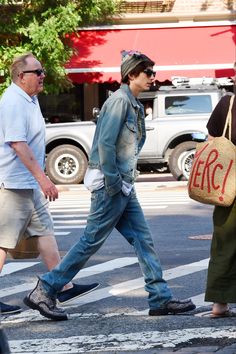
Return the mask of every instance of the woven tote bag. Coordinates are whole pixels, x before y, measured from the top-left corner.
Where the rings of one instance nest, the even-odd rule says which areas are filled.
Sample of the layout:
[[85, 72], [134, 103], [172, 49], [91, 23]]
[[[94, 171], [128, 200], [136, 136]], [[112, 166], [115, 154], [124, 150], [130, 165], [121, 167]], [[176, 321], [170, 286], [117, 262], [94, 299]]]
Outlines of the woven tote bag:
[[[191, 199], [198, 201], [202, 203], [224, 206], [230, 206], [234, 201], [236, 194], [236, 146], [231, 142], [232, 122], [232, 108], [235, 96], [231, 96], [229, 108], [222, 136], [202, 143], [197, 143], [196, 151], [191, 168], [190, 177], [188, 183], [188, 192]], [[229, 140], [225, 137], [227, 129], [229, 127]]]

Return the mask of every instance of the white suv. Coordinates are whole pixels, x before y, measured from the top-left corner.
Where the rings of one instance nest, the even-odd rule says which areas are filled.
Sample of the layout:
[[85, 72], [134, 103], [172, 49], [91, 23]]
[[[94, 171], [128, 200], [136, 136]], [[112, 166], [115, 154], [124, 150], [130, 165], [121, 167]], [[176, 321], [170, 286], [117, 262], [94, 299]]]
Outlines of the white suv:
[[139, 165], [168, 166], [174, 177], [178, 180], [186, 180], [188, 177], [196, 145], [194, 134], [201, 134], [203, 141], [207, 134], [206, 125], [212, 111], [223, 94], [223, 90], [214, 85], [186, 85], [181, 87], [169, 86], [165, 86], [161, 87], [156, 91], [143, 92], [139, 97], [145, 108], [152, 106], [152, 117], [150, 120], [150, 114], [146, 124], [147, 138], [141, 153], [139, 161]]

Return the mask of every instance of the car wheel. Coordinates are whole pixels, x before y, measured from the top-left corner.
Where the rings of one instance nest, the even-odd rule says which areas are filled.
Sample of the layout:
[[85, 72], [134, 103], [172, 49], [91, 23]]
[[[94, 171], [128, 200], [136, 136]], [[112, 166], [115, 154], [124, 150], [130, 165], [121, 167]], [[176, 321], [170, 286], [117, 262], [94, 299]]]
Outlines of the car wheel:
[[176, 180], [183, 181], [188, 180], [194, 155], [196, 146], [196, 142], [191, 141], [187, 141], [176, 146], [172, 153], [171, 154], [169, 160], [169, 167], [170, 171]]
[[53, 149], [48, 155], [46, 161], [46, 171], [49, 177], [54, 183], [59, 184], [74, 184], [83, 182], [84, 175], [86, 171], [88, 161], [85, 155], [82, 150], [75, 146], [71, 145], [62, 145]]

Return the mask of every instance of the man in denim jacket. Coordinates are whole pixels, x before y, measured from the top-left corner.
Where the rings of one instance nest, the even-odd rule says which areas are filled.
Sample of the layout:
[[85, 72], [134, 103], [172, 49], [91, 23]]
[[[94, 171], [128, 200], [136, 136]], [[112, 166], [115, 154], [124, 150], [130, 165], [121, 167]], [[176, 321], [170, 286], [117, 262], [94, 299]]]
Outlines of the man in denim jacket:
[[68, 318], [65, 311], [56, 307], [56, 296], [58, 291], [76, 275], [86, 262], [102, 245], [115, 227], [135, 249], [145, 281], [145, 289], [149, 294], [148, 300], [150, 309], [148, 314], [153, 316], [173, 314], [194, 310], [195, 306], [191, 300], [178, 300], [174, 299], [166, 282], [163, 278], [161, 265], [155, 251], [150, 230], [145, 219], [134, 189], [137, 162], [139, 153], [145, 141], [144, 109], [137, 97], [141, 91], [150, 89], [155, 76], [153, 69], [154, 62], [145, 55], [138, 52], [129, 52], [123, 51], [121, 68], [122, 84], [120, 88], [108, 98], [101, 109], [94, 138], [88, 169], [85, 176], [85, 184], [91, 192], [91, 208], [84, 234], [80, 239], [69, 251], [58, 266], [51, 271], [41, 276], [36, 287], [24, 300], [25, 304], [34, 309], [38, 310], [45, 317], [56, 320], [64, 320]]

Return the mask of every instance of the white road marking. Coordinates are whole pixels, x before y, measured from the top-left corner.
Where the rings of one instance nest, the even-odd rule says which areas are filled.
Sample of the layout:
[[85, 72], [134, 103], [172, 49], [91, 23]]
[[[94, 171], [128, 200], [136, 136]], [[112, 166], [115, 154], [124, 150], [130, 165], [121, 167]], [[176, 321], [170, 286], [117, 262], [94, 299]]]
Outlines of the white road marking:
[[[65, 229], [85, 229], [86, 225], [87, 224], [82, 224], [84, 225], [78, 225], [75, 227], [71, 227], [67, 226], [69, 227], [64, 227], [54, 226], [55, 231], [56, 230]], [[68, 234], [71, 232], [66, 233]], [[54, 233], [57, 234], [57, 232]], [[62, 233], [63, 235], [63, 232]]]
[[59, 230], [68, 229], [77, 229], [82, 227], [81, 226], [83, 227], [81, 228], [86, 228], [84, 227], [86, 226], [84, 222], [83, 221], [82, 225], [72, 225], [64, 226], [57, 226], [57, 224], [54, 224], [54, 229], [56, 230], [61, 229]]
[[[56, 211], [55, 209], [51, 210], [52, 213], [57, 212], [65, 213], [68, 212], [89, 212], [89, 209], [85, 209], [71, 208], [63, 208], [59, 209], [59, 207]], [[152, 210], [157, 209], [164, 209], [168, 207], [167, 205], [159, 205], [161, 206], [155, 205], [157, 206], [143, 206], [142, 209], [144, 210], [148, 209]], [[177, 205], [182, 204], [186, 204], [184, 203], [176, 203]], [[64, 217], [65, 217], [65, 214], [61, 216]], [[174, 204], [173, 202], [172, 204]]]
[[66, 212], [72, 211], [73, 212], [89, 212], [90, 208], [89, 207], [87, 208], [69, 208], [71, 207], [66, 208], [62, 207], [63, 208], [50, 208], [50, 210], [52, 213], [57, 212], [59, 211], [63, 213]]
[[[84, 206], [73, 205], [70, 203], [67, 204], [63, 203], [62, 204], [56, 205], [50, 208], [50, 211], [54, 212], [55, 211], [69, 210], [82, 211], [86, 210], [85, 211], [89, 209], [89, 207], [88, 205], [86, 209], [86, 205]], [[185, 204], [189, 204], [189, 201], [184, 200], [178, 201], [173, 201], [162, 200], [164, 201], [149, 202], [145, 202], [141, 203], [142, 208], [145, 207], [149, 206], [152, 208], [156, 206], [162, 205], [165, 204], [172, 205]]]
[[[157, 202], [163, 202], [168, 203], [173, 201], [174, 198], [174, 201], [185, 201], [189, 202], [191, 200], [186, 196], [177, 196], [173, 197], [173, 195], [156, 198], [155, 196], [151, 195], [149, 196], [151, 197], [140, 197], [138, 198], [140, 203], [147, 203], [154, 204]], [[68, 199], [64, 200], [59, 199], [58, 201], [50, 205], [50, 208], [57, 207], [61, 205], [61, 204], [65, 205], [69, 205], [77, 207], [80, 206], [84, 206], [88, 205], [89, 202], [90, 204], [90, 200], [84, 201], [82, 202]]]
[[[102, 319], [121, 316], [133, 316], [131, 317], [149, 316], [149, 308], [140, 311], [132, 310], [123, 312], [121, 311], [114, 312], [110, 312], [106, 314], [98, 313], [83, 313], [85, 312], [79, 313], [69, 314], [69, 318], [81, 318], [85, 319], [86, 318], [95, 319], [97, 318]], [[7, 316], [2, 316], [2, 324], [14, 324], [25, 323], [26, 321], [35, 322], [39, 321], [45, 318], [35, 311], [29, 309], [19, 314], [11, 315], [10, 317], [6, 315]], [[90, 303], [93, 302], [98, 301], [97, 295], [98, 289], [92, 293], [85, 296], [87, 297], [90, 296]], [[71, 303], [62, 307], [66, 308], [75, 308], [84, 304], [75, 303], [74, 305]], [[204, 299], [204, 293], [203, 293], [191, 298], [197, 306], [196, 300], [198, 297], [198, 301], [200, 298]], [[194, 314], [195, 317], [202, 317], [205, 313], [209, 314], [211, 312], [207, 311], [208, 312], [203, 312]], [[210, 306], [212, 303], [205, 303], [204, 300], [202, 304], [198, 303], [198, 307], [206, 306]]]
[[[98, 301], [109, 297], [114, 296], [120, 295], [128, 292], [134, 290], [144, 287], [144, 281], [143, 277], [119, 283], [113, 286], [108, 287], [101, 289], [96, 290], [86, 295], [86, 297], [82, 297], [70, 302], [66, 307], [82, 306], [82, 305]], [[107, 262], [83, 269], [78, 273], [74, 279], [79, 278], [87, 277], [90, 275], [98, 274], [103, 272], [117, 268], [123, 267], [127, 265], [133, 264], [138, 262], [136, 257], [132, 258], [129, 257], [112, 260], [114, 261]], [[164, 279], [169, 280], [191, 274], [196, 272], [201, 271], [207, 268], [209, 259], [204, 259], [200, 261], [188, 264], [169, 269], [163, 272]], [[26, 283], [21, 285], [6, 289], [4, 289], [4, 294], [0, 292], [0, 296], [6, 296], [18, 293], [23, 291], [30, 290], [35, 286], [30, 283]], [[19, 314], [17, 318], [21, 318], [25, 314]]]
[[[191, 298], [193, 302], [196, 306], [196, 308], [199, 308], [205, 306], [210, 306], [212, 303], [204, 301], [205, 293], [201, 293], [201, 294], [194, 296], [191, 297]], [[144, 309], [146, 310], [138, 311], [129, 312], [127, 315], [138, 316], [143, 316], [148, 315], [149, 309]], [[198, 314], [193, 315], [196, 316], [198, 316]]]
[[216, 339], [225, 338], [236, 339], [236, 334], [235, 327], [223, 326], [219, 328], [215, 327], [195, 328], [167, 331], [163, 332], [159, 331], [152, 331], [127, 333], [117, 333], [106, 335], [102, 334], [90, 336], [76, 336], [64, 338], [31, 339], [29, 340], [16, 340], [8, 342], [12, 353], [26, 353], [31, 354], [35, 353], [42, 354], [53, 354], [83, 353], [113, 351], [129, 351], [145, 350], [159, 347], [160, 348], [174, 348], [178, 345], [190, 342], [193, 339], [198, 339], [211, 338]]
[[0, 277], [16, 272], [33, 266], [40, 263], [41, 262], [20, 262], [16, 261], [18, 262], [11, 262], [4, 265], [1, 274], [0, 272]]
[[[133, 264], [137, 263], [138, 261], [136, 257], [122, 257], [124, 258], [119, 258], [93, 266], [82, 269], [74, 278], [75, 279], [80, 279], [94, 275], [97, 275], [104, 272], [108, 271], [112, 271], [118, 268], [124, 267]], [[12, 295], [33, 289], [36, 283], [37, 282], [31, 282], [29, 283], [25, 283], [11, 287], [0, 290], [0, 297]]]
[[63, 232], [57, 231], [53, 233], [56, 235], [54, 236], [61, 236], [70, 234], [70, 232]]
[[[128, 292], [134, 290], [144, 287], [144, 281], [143, 277], [119, 283], [115, 285], [101, 289], [96, 290], [88, 294], [84, 297], [78, 298], [71, 302], [67, 304], [67, 307], [80, 306], [110, 297], [120, 295]], [[166, 281], [177, 278], [197, 272], [203, 270], [207, 268], [209, 259], [203, 259], [203, 260], [189, 264], [184, 265], [163, 271], [163, 276]]]
[[[85, 192], [83, 196], [83, 201], [79, 200], [77, 195], [73, 194], [76, 188], [74, 188], [69, 190], [69, 193], [62, 193], [60, 198], [56, 201], [50, 203], [50, 208], [54, 220], [54, 224], [56, 235], [60, 235], [59, 232], [63, 232], [64, 230], [83, 229], [86, 227], [88, 214], [90, 209], [90, 192], [85, 189]], [[153, 185], [156, 186], [155, 182], [150, 189], [150, 184], [138, 185], [138, 190], [141, 186], [149, 188], [145, 188], [145, 194], [143, 194], [144, 189], [139, 190], [140, 194], [139, 199], [140, 203], [142, 207], [145, 212], [149, 213], [153, 210], [167, 209], [171, 205], [185, 205], [189, 203], [190, 199], [186, 191], [175, 193], [167, 191], [158, 193], [154, 198], [153, 193]], [[83, 214], [81, 215], [73, 214], [76, 212]], [[173, 194], [176, 196], [173, 199]], [[70, 219], [75, 218], [75, 221]], [[64, 220], [66, 216], [67, 220]]]
[[[68, 221], [71, 217], [71, 219], [77, 218], [79, 221], [81, 217], [82, 218], [87, 218], [89, 214], [88, 213], [86, 214], [84, 213], [79, 215], [77, 214], [72, 214], [66, 215], [66, 218]], [[58, 219], [64, 217], [64, 215], [58, 214], [59, 215], [53, 214], [52, 217], [53, 215], [53, 219]], [[63, 219], [62, 221], [64, 222]]]
[[197, 308], [205, 306], [209, 306], [213, 303], [209, 302], [205, 302], [204, 297], [205, 297], [205, 293], [201, 293], [201, 294], [191, 297], [191, 298], [193, 302], [196, 306]]
[[54, 226], [60, 224], [66, 225], [69, 224], [85, 224], [87, 221], [87, 219], [83, 219], [77, 220], [79, 219], [74, 219], [72, 220], [60, 220], [60, 221], [58, 220], [54, 221]]

